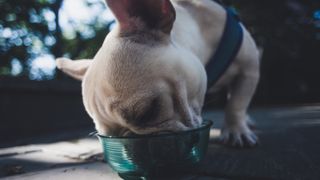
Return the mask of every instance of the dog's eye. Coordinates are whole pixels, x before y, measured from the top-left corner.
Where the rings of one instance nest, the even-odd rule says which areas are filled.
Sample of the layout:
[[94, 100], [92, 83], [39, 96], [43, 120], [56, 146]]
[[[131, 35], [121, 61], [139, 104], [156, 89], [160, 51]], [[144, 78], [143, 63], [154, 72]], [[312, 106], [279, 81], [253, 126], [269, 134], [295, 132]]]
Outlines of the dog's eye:
[[133, 106], [125, 108], [120, 110], [120, 115], [130, 124], [141, 127], [145, 126], [149, 126], [148, 125], [149, 122], [153, 122], [158, 116], [160, 112], [160, 108], [161, 106], [160, 102], [160, 98], [155, 98], [153, 99], [147, 103], [145, 101], [141, 103], [137, 103]]

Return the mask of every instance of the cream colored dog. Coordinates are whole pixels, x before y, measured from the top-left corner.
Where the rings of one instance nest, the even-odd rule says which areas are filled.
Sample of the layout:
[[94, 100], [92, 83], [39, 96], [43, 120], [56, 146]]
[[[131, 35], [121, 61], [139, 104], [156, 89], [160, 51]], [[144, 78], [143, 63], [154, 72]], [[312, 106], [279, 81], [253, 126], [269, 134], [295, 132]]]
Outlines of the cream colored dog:
[[[223, 32], [226, 19], [226, 12], [223, 7], [210, 0], [106, 0], [107, 4], [114, 14], [118, 22], [116, 27], [107, 36], [101, 48], [92, 60], [80, 60], [74, 61], [64, 58], [57, 59], [58, 68], [73, 77], [82, 81], [83, 102], [87, 111], [94, 121], [96, 129], [100, 134], [125, 136], [132, 133], [139, 134], [161, 133], [184, 130], [197, 127], [202, 123], [201, 113], [207, 88], [207, 80], [205, 66], [218, 45]], [[254, 146], [257, 142], [257, 137], [250, 129], [248, 125], [248, 117], [246, 112], [257, 85], [259, 76], [259, 53], [255, 43], [244, 27], [244, 38], [240, 49], [233, 63], [214, 86], [209, 88], [208, 94], [224, 86], [228, 86], [229, 94], [226, 110], [225, 123], [221, 136], [221, 142], [235, 146]]]

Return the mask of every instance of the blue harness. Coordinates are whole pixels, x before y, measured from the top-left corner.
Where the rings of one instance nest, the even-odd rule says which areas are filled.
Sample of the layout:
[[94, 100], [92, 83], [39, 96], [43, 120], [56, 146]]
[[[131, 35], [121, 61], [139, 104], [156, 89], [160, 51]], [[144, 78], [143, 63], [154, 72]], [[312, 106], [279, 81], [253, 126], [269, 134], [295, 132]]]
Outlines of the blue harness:
[[206, 66], [206, 70], [208, 83], [207, 85], [208, 89], [214, 85], [219, 79], [229, 66], [235, 58], [241, 46], [243, 39], [243, 30], [240, 24], [239, 19], [237, 15], [234, 11], [234, 10], [230, 8], [226, 8], [227, 17], [225, 26], [224, 31], [217, 49], [216, 51], [210, 59]]

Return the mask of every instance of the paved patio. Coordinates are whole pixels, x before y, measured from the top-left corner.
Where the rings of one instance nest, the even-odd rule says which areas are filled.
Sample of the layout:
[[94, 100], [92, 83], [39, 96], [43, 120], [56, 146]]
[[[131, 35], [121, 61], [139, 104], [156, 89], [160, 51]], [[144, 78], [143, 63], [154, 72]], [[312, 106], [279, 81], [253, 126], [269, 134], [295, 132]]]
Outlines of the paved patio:
[[[268, 108], [260, 108], [252, 109], [250, 113], [257, 123], [257, 132], [260, 138], [261, 143], [258, 147], [251, 149], [234, 149], [221, 146], [215, 143], [214, 139], [219, 135], [223, 115], [222, 111], [210, 111], [205, 113], [205, 117], [214, 121], [214, 129], [211, 130], [211, 140], [206, 158], [197, 169], [187, 172], [179, 177], [170, 178], [173, 179], [190, 180], [205, 179], [211, 180], [242, 179], [248, 180], [253, 179], [261, 179], [316, 180], [320, 179], [320, 106], [314, 105], [312, 106], [278, 107]], [[85, 136], [83, 138], [63, 141], [45, 144], [35, 144], [24, 146], [0, 149], [0, 179], [13, 180], [58, 180], [71, 179], [84, 180], [91, 179], [93, 180], [120, 179], [115, 172], [112, 171], [109, 166], [102, 161], [101, 148], [97, 139], [93, 137]], [[40, 138], [52, 138], [49, 136]]]

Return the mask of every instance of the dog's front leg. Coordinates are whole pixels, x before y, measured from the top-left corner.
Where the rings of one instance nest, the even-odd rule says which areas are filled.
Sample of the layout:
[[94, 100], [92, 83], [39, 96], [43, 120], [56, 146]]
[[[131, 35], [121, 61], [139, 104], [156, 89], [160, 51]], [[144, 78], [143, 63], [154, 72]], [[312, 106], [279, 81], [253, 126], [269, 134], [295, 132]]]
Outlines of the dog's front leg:
[[258, 139], [256, 135], [252, 131], [249, 127], [250, 125], [250, 121], [249, 117], [247, 113], [247, 109], [257, 86], [259, 77], [258, 72], [254, 72], [249, 73], [245, 73], [239, 76], [234, 80], [229, 89], [228, 101], [226, 108], [225, 121], [221, 136], [220, 135], [220, 140], [223, 144], [235, 147], [243, 147], [247, 146], [251, 147], [256, 145], [258, 143]]

